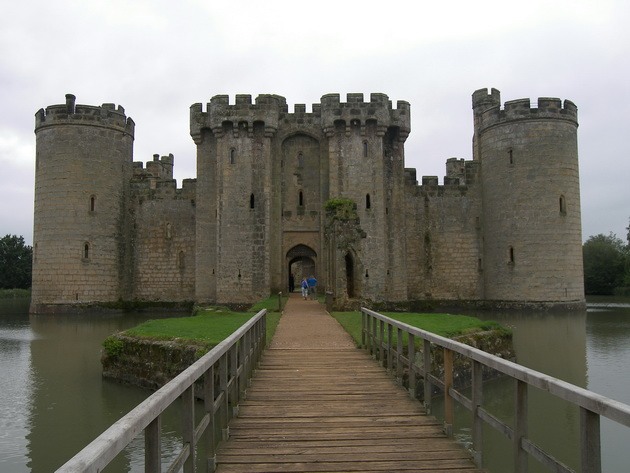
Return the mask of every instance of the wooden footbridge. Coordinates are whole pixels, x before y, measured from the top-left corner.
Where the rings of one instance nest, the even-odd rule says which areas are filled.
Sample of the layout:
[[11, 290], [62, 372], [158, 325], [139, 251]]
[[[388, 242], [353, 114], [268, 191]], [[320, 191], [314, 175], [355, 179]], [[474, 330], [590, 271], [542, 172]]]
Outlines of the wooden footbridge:
[[[437, 472], [481, 472], [484, 426], [489, 426], [510, 440], [514, 473], [526, 473], [531, 458], [555, 473], [576, 472], [535, 443], [528, 435], [528, 419], [541, 413], [528, 412], [528, 391], [536, 388], [575, 406], [580, 412], [579, 464], [581, 473], [601, 473], [600, 417], [630, 428], [629, 406], [476, 349], [402, 323], [365, 308], [361, 310], [363, 351], [356, 348], [348, 335], [317, 301], [289, 298], [275, 335], [268, 347], [266, 339], [266, 311], [259, 312], [251, 320], [101, 434], [63, 466], [57, 472], [100, 472], [137, 437], [144, 435], [144, 468], [146, 473], [165, 472], [355, 472], [414, 471]], [[491, 369], [514, 380], [514, 409], [510, 422], [495, 415], [484, 406], [482, 371]], [[165, 454], [162, 448], [161, 414], [176, 402], [181, 408], [181, 451]], [[446, 434], [453, 426], [455, 401], [472, 413], [472, 456]], [[430, 404], [434, 387], [442, 391], [444, 398], [444, 425], [426, 414], [414, 395], [420, 377], [423, 381], [423, 399]], [[470, 395], [460, 392], [453, 385], [454, 357], [464, 359], [472, 367]], [[403, 378], [403, 371], [408, 375], [409, 393], [394, 380]], [[437, 352], [442, 356], [439, 377], [433, 366]], [[203, 406], [194, 399], [203, 398]]]
[[411, 399], [404, 388], [396, 384], [394, 379], [364, 351], [358, 349], [343, 328], [316, 302], [297, 298], [289, 300], [274, 337], [257, 370], [244, 402], [239, 403], [238, 417], [230, 422], [228, 441], [221, 444], [217, 453], [217, 473], [248, 472], [350, 472], [395, 471], [478, 472], [466, 451], [443, 433], [442, 424], [432, 417], [426, 415], [420, 403]]

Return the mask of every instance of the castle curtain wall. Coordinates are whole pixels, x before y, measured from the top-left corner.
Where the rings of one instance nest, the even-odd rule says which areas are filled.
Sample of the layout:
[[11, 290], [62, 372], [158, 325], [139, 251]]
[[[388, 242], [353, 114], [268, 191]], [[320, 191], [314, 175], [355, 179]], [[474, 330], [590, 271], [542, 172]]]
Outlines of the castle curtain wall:
[[443, 301], [456, 300], [471, 301], [483, 299], [481, 279], [483, 268], [481, 241], [481, 202], [480, 189], [476, 182], [476, 167], [457, 159], [462, 168], [456, 172], [447, 168], [447, 174], [444, 185], [438, 185], [438, 177], [424, 177], [422, 185], [418, 187], [415, 178], [415, 170], [407, 170], [407, 199], [405, 208], [407, 217], [407, 240], [406, 253], [408, 260], [409, 279], [408, 284], [409, 300], [434, 300]]
[[186, 302], [195, 300], [195, 269], [196, 265], [195, 238], [195, 195], [193, 182], [187, 182], [182, 190], [177, 190], [174, 181], [160, 181], [154, 190], [140, 184], [134, 189], [133, 210], [135, 228], [133, 239], [134, 254], [133, 299], [144, 301]]

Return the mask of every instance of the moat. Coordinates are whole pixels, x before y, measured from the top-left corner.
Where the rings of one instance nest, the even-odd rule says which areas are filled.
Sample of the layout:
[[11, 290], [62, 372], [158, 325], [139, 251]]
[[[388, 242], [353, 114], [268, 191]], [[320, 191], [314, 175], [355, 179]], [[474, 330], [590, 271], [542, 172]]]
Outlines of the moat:
[[[0, 462], [0, 472], [52, 471], [149, 394], [140, 389], [120, 385], [101, 378], [100, 351], [102, 341], [107, 335], [161, 314], [149, 314], [98, 316], [27, 316], [28, 301], [0, 301]], [[589, 309], [585, 312], [532, 314], [484, 313], [475, 315], [496, 320], [513, 327], [515, 348], [519, 363], [626, 403], [630, 403], [630, 379], [627, 368], [630, 361], [630, 300], [589, 300]], [[539, 396], [532, 396], [530, 411], [545, 410], [544, 425], [533, 422], [532, 431], [539, 432], [542, 445], [552, 445], [551, 452], [576, 467], [577, 451], [565, 443], [574, 441], [579, 436], [578, 413]], [[622, 472], [630, 461], [630, 454], [625, 447], [630, 443], [630, 432], [602, 419], [602, 444], [603, 472]], [[107, 471], [141, 471], [141, 440]], [[510, 386], [494, 381], [487, 387], [486, 398], [497, 403], [498, 410], [508, 410], [502, 403]], [[489, 467], [492, 472], [509, 472], [500, 455], [489, 453], [493, 458]], [[174, 431], [179, 422], [168, 415], [164, 421], [164, 431]], [[165, 451], [178, 440], [173, 433], [163, 439]], [[466, 443], [467, 427], [463, 424], [456, 433]], [[498, 443], [496, 450], [501, 451], [503, 446]]]

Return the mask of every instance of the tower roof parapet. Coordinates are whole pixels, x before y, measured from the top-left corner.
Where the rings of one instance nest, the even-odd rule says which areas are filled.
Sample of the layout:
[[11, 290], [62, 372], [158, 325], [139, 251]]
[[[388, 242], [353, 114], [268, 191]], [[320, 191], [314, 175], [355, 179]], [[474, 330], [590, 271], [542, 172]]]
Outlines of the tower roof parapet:
[[266, 132], [271, 133], [276, 132], [280, 120], [291, 121], [300, 121], [306, 119], [313, 123], [317, 123], [323, 128], [332, 128], [337, 121], [356, 122], [376, 121], [378, 125], [384, 127], [395, 126], [401, 128], [401, 136], [407, 136], [410, 130], [410, 104], [405, 101], [398, 101], [395, 110], [386, 94], [372, 92], [369, 102], [365, 102], [362, 93], [348, 93], [346, 102], [341, 102], [340, 94], [327, 94], [321, 97], [321, 103], [312, 104], [312, 112], [307, 113], [305, 104], [295, 104], [293, 112], [290, 113], [285, 97], [271, 94], [258, 95], [253, 104], [251, 95], [241, 94], [235, 95], [235, 104], [230, 104], [230, 98], [226, 95], [217, 95], [211, 98], [205, 112], [201, 103], [193, 104], [190, 109], [190, 134], [197, 141], [201, 136], [201, 130], [210, 129], [219, 132], [225, 122], [230, 122], [236, 127], [238, 123], [245, 122], [251, 126], [254, 122], [264, 122]]
[[370, 101], [366, 102], [362, 93], [348, 93], [345, 102], [341, 102], [340, 94], [325, 94], [321, 99], [322, 126], [328, 128], [333, 127], [336, 121], [342, 120], [348, 123], [359, 120], [362, 124], [370, 120], [376, 121], [379, 126], [398, 126], [405, 136], [410, 132], [410, 104], [405, 101], [397, 101], [395, 110], [387, 95], [382, 93], [370, 93]]
[[556, 119], [573, 122], [577, 127], [577, 106], [569, 100], [562, 102], [560, 98], [544, 97], [539, 97], [537, 103], [532, 105], [529, 98], [506, 101], [502, 110], [500, 99], [500, 92], [494, 88], [489, 95], [486, 88], [473, 92], [473, 108], [476, 119], [475, 126], [480, 130], [502, 123], [524, 120]]
[[133, 138], [135, 129], [135, 123], [130, 117], [126, 117], [124, 108], [111, 103], [105, 103], [100, 106], [96, 106], [77, 104], [75, 96], [71, 94], [66, 94], [66, 104], [51, 105], [45, 108], [40, 109], [35, 115], [35, 132], [46, 127], [56, 125], [82, 125], [106, 127], [116, 129], [128, 134]]
[[190, 134], [195, 139], [201, 135], [201, 130], [206, 129], [219, 130], [225, 121], [235, 123], [246, 122], [251, 125], [255, 122], [264, 122], [266, 130], [273, 133], [277, 129], [280, 112], [288, 112], [288, 106], [284, 97], [272, 94], [262, 94], [255, 98], [255, 103], [252, 103], [252, 96], [247, 94], [236, 94], [235, 103], [230, 105], [229, 95], [216, 95], [212, 97], [207, 105], [207, 111], [203, 112], [202, 103], [195, 103], [190, 108]]

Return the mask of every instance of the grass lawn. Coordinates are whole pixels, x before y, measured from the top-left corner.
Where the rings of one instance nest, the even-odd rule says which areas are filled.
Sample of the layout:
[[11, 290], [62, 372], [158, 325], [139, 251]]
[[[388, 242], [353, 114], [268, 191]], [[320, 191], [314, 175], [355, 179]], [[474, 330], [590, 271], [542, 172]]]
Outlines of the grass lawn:
[[[215, 346], [229, 336], [254, 316], [258, 312], [234, 312], [224, 308], [211, 308], [200, 310], [193, 316], [151, 320], [123, 332], [123, 335], [160, 340], [176, 340], [182, 343], [200, 344], [209, 349]], [[279, 321], [281, 314], [267, 312], [267, 340], [271, 339]]]
[[[483, 321], [475, 317], [459, 315], [429, 313], [425, 314], [417, 313], [405, 313], [383, 312], [382, 314], [409, 325], [446, 337], [450, 338], [474, 332], [492, 330], [507, 330], [498, 323], [493, 321]], [[358, 310], [354, 312], [333, 312], [332, 314], [352, 337], [357, 345], [361, 345], [361, 314]], [[407, 344], [407, 338], [404, 333], [404, 343]], [[396, 344], [396, 335], [394, 334], [394, 344]]]

